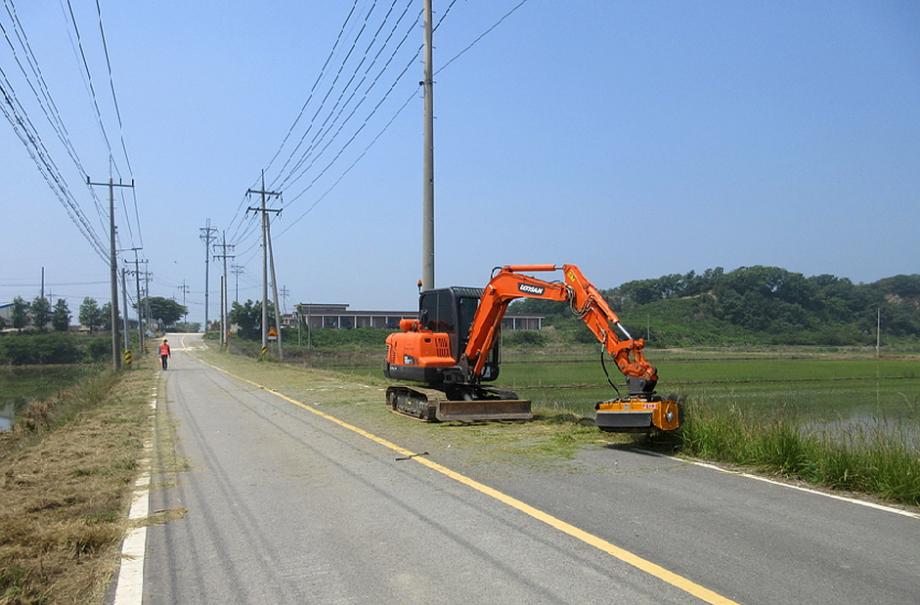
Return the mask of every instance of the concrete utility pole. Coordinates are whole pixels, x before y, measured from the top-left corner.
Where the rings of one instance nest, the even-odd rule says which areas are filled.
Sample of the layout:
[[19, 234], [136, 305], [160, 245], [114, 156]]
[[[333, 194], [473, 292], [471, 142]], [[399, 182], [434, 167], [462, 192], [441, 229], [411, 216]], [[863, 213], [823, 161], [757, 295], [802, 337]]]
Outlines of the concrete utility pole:
[[247, 212], [261, 212], [261, 218], [263, 259], [262, 308], [262, 322], [261, 326], [262, 348], [266, 350], [268, 345], [267, 334], [267, 308], [266, 303], [268, 296], [267, 292], [268, 274], [268, 264], [267, 239], [268, 232], [267, 225], [267, 217], [268, 213], [272, 213], [280, 214], [281, 209], [270, 209], [266, 208], [266, 197], [280, 197], [281, 192], [265, 191], [264, 170], [262, 172], [262, 185], [260, 190], [247, 189], [247, 195], [256, 194], [261, 194], [261, 203], [260, 207], [247, 207]]
[[128, 309], [126, 282], [126, 269], [123, 267], [121, 271], [122, 291], [122, 297], [124, 312], [123, 316], [124, 332], [124, 347], [125, 351], [130, 350], [129, 336], [128, 315], [127, 309]]
[[222, 249], [222, 254], [214, 254], [215, 259], [222, 259], [223, 263], [223, 271], [221, 285], [221, 320], [222, 332], [220, 341], [222, 346], [226, 346], [227, 342], [227, 334], [229, 331], [229, 325], [227, 315], [227, 285], [228, 281], [227, 272], [227, 258], [235, 258], [235, 255], [228, 255], [226, 250], [235, 248], [235, 244], [226, 244], [226, 231], [222, 231], [222, 243], [213, 245], [215, 250]]
[[876, 353], [876, 357], [879, 358], [880, 356], [880, 306], [877, 310], [877, 334]]
[[216, 227], [212, 227], [210, 219], [208, 217], [205, 227], [199, 228], [201, 241], [205, 242], [205, 263], [206, 267], [205, 272], [205, 288], [204, 286], [205, 300], [204, 331], [206, 334], [209, 328], [208, 322], [209, 302], [209, 264], [211, 249], [211, 242], [216, 239]]
[[281, 295], [282, 303], [282, 312], [286, 311], [286, 304], [287, 298], [290, 293], [289, 289], [285, 286], [282, 286], [279, 291]]
[[149, 289], [149, 280], [152, 275], [152, 273], [146, 270], [146, 268], [148, 261], [142, 261], [145, 265], [145, 270], [144, 274], [145, 278], [144, 301], [145, 313], [145, 317], [149, 323], [151, 316], [149, 301], [150, 296]]
[[117, 370], [121, 369], [121, 358], [118, 319], [118, 301], [117, 268], [114, 205], [114, 187], [127, 188], [134, 188], [134, 182], [132, 178], [131, 184], [124, 184], [120, 181], [116, 184], [110, 176], [108, 183], [102, 183], [92, 182], [87, 175], [87, 185], [94, 186], [107, 186], [109, 190], [110, 232], [110, 271], [111, 293], [111, 318], [113, 369]]
[[183, 283], [177, 287], [182, 293], [182, 303], [186, 310], [184, 314], [184, 322], [187, 323], [187, 312], [186, 297], [188, 293], [190, 288], [187, 284], [185, 279], [183, 279]]
[[44, 266], [42, 266], [41, 271], [41, 283], [40, 298], [44, 299], [45, 297], [45, 270]]
[[424, 8], [424, 78], [423, 82], [424, 98], [424, 123], [423, 166], [424, 170], [423, 181], [423, 228], [422, 291], [435, 288], [434, 273], [434, 153], [433, 130], [433, 90], [432, 47], [432, 0], [423, 0]]
[[[121, 251], [133, 251], [135, 257], [134, 261], [135, 269], [133, 272], [128, 271], [135, 276], [136, 280], [137, 311], [138, 321], [138, 346], [139, 350], [144, 350], [145, 344], [142, 323], [142, 309], [140, 293], [140, 280], [138, 252], [143, 248], [137, 247], [132, 247]], [[125, 263], [130, 263], [129, 259], [123, 259]], [[125, 311], [127, 315], [127, 307]]]
[[224, 312], [224, 292], [225, 278], [223, 274], [220, 277], [220, 337], [219, 344], [222, 349], [225, 345], [225, 336], [226, 332]]
[[274, 298], [275, 325], [277, 333], [277, 340], [279, 360], [283, 360], [281, 318], [278, 291], [272, 243], [270, 232], [270, 222], [266, 225], [268, 232], [268, 238], [267, 240], [269, 249], [272, 283]]
[[238, 303], [239, 299], [238, 293], [239, 289], [239, 278], [240, 274], [244, 273], [245, 269], [243, 266], [237, 265], [233, 264], [235, 265], [231, 265], [231, 271], [235, 277], [235, 297], [234, 301]]

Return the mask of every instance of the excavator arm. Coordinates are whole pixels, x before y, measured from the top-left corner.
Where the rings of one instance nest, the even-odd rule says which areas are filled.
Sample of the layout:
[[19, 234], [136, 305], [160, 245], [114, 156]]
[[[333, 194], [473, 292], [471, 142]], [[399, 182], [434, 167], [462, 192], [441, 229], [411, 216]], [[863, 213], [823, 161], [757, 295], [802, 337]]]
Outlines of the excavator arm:
[[[508, 265], [500, 268], [484, 289], [479, 308], [471, 326], [464, 357], [473, 380], [479, 378], [509, 304], [518, 298], [532, 298], [568, 302], [574, 313], [584, 322], [629, 381], [631, 394], [651, 394], [657, 381], [657, 372], [644, 357], [643, 350], [645, 344], [643, 339], [633, 339], [600, 293], [576, 265]], [[564, 282], [550, 282], [526, 275], [521, 272], [550, 272], [562, 270]], [[625, 338], [621, 340], [616, 333], [617, 329]]]

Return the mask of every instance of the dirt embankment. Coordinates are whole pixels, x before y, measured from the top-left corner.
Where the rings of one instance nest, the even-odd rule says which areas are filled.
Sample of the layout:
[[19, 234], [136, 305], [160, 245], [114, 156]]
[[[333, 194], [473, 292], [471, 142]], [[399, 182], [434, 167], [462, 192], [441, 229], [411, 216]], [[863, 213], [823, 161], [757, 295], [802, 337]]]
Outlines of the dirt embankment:
[[18, 429], [0, 436], [0, 604], [27, 603], [98, 603], [118, 562], [116, 553], [126, 528], [125, 513], [137, 470], [137, 459], [149, 430], [149, 394], [156, 378], [149, 364], [142, 363], [133, 370], [116, 376], [109, 371], [93, 377], [52, 399], [31, 404], [17, 418]]

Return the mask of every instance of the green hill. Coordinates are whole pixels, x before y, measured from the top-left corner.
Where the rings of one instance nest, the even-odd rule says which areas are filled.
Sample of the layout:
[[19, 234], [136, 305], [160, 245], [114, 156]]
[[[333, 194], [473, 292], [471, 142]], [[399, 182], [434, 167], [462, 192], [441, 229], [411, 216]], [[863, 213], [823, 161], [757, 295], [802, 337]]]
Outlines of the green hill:
[[[830, 275], [806, 276], [777, 267], [753, 266], [726, 272], [721, 268], [708, 269], [702, 273], [675, 274], [629, 282], [601, 292], [634, 335], [644, 337], [648, 328], [651, 346], [669, 346], [741, 344], [750, 345], [811, 345], [862, 346], [875, 344], [876, 313], [881, 310], [882, 338], [887, 344], [920, 345], [920, 275], [898, 275], [867, 284], [857, 284], [848, 279]], [[565, 332], [571, 331], [577, 340], [587, 342], [594, 338], [580, 326], [566, 305], [531, 299], [515, 302], [508, 314], [542, 314], [547, 316], [546, 324]]]

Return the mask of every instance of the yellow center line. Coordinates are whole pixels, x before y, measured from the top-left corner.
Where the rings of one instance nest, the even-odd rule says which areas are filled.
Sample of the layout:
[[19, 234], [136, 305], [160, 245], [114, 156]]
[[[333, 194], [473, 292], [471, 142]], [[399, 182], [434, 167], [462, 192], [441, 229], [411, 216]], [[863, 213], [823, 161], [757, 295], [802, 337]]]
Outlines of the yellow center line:
[[[734, 601], [646, 559], [500, 491], [423, 457], [414, 456], [411, 460], [498, 501], [595, 548], [707, 603], [723, 605], [738, 605]], [[385, 439], [286, 395], [274, 389], [239, 376], [192, 355], [199, 362], [232, 378], [254, 386], [328, 421], [368, 439], [403, 456], [412, 456], [413, 452]]]

